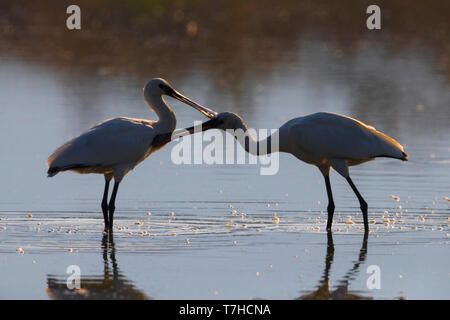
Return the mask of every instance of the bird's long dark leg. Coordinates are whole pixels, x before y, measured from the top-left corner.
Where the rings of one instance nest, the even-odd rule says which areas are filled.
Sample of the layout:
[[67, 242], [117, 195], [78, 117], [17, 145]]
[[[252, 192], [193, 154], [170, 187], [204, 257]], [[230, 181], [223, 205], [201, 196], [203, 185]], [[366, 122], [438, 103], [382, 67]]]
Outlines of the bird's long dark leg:
[[357, 189], [350, 177], [348, 177], [346, 178], [352, 189], [356, 195], [360, 203], [360, 207], [362, 211], [363, 215], [364, 223], [364, 227], [366, 234], [369, 230], [368, 223], [368, 206], [366, 202]]
[[327, 212], [328, 210], [327, 229], [329, 231], [331, 231], [332, 224], [334, 211], [335, 209], [335, 205], [333, 199], [329, 176], [328, 174], [324, 176], [325, 180], [326, 187], [327, 191], [328, 199], [328, 203]]
[[115, 202], [118, 189], [120, 182], [115, 182], [114, 185], [113, 191], [111, 197], [108, 208], [109, 212], [109, 226], [108, 224], [109, 229], [112, 229], [113, 227], [113, 217], [115, 209]]
[[108, 217], [108, 204], [107, 202], [110, 179], [108, 179], [105, 175], [105, 185], [102, 203], [101, 202], [101, 206], [103, 213], [104, 218], [105, 228], [107, 228], [109, 224]]

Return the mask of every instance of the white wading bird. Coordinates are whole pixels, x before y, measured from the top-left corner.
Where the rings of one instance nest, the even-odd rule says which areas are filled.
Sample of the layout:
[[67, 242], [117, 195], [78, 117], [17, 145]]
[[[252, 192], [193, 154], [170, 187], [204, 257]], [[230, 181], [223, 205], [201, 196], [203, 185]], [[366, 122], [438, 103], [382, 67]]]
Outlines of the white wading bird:
[[[373, 127], [365, 124], [355, 119], [342, 115], [331, 113], [321, 112], [302, 117], [292, 119], [279, 128], [278, 132], [279, 144], [277, 150], [271, 150], [271, 136], [261, 141], [256, 141], [250, 133], [243, 119], [238, 114], [226, 112], [218, 114], [210, 110], [212, 114], [203, 113], [212, 119], [202, 124], [201, 131], [213, 128], [223, 129], [241, 129], [247, 133], [244, 140], [238, 139], [247, 152], [256, 155], [262, 155], [277, 151], [290, 153], [300, 160], [318, 167], [324, 177], [329, 202], [327, 209], [328, 213], [327, 230], [331, 231], [332, 221], [335, 207], [329, 178], [330, 166], [345, 178], [358, 198], [363, 215], [365, 232], [369, 231], [367, 214], [368, 206], [351, 179], [349, 173], [348, 167], [356, 165], [373, 160], [377, 157], [385, 157], [394, 158], [406, 161], [408, 156], [401, 145], [390, 137], [378, 131]], [[173, 139], [194, 132], [195, 126], [186, 129], [176, 130]], [[235, 133], [235, 138], [239, 137]]]
[[[48, 176], [51, 177], [60, 172], [69, 170], [84, 174], [93, 173], [105, 175], [105, 186], [101, 207], [103, 212], [105, 227], [112, 229], [113, 225], [113, 216], [115, 208], [115, 201], [119, 185], [124, 176], [138, 164], [148, 157], [151, 153], [162, 148], [166, 143], [170, 141], [170, 137], [176, 126], [176, 117], [172, 110], [165, 102], [161, 95], [170, 96], [195, 108], [211, 118], [214, 114], [210, 111], [185, 97], [173, 89], [167, 81], [157, 78], [149, 81], [143, 90], [145, 100], [153, 111], [157, 114], [159, 121], [153, 121], [122, 117], [111, 119], [98, 124], [79, 136], [68, 141], [57, 149], [47, 160], [48, 170]], [[113, 177], [115, 182], [109, 205], [107, 201], [109, 184]]]

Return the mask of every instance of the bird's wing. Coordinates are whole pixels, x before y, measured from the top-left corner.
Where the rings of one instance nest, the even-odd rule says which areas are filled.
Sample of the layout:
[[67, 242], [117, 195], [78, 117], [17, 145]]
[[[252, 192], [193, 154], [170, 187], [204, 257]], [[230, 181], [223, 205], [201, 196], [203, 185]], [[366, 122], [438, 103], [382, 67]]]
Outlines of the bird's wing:
[[54, 167], [59, 168], [69, 167], [74, 165], [87, 166], [91, 166], [112, 167], [119, 164], [133, 164], [141, 160], [149, 149], [155, 133], [150, 121], [126, 118], [116, 118], [102, 122], [79, 136], [68, 141], [56, 150], [47, 160], [47, 164], [50, 168]]
[[290, 141], [288, 148], [301, 152], [305, 152], [316, 156], [330, 159], [334, 158], [339, 159], [368, 159], [376, 157], [391, 157], [406, 160], [407, 155], [405, 154], [402, 146], [396, 141], [390, 137], [376, 130], [375, 128], [355, 119], [338, 114], [322, 112], [291, 120], [280, 128], [280, 139], [285, 139]]

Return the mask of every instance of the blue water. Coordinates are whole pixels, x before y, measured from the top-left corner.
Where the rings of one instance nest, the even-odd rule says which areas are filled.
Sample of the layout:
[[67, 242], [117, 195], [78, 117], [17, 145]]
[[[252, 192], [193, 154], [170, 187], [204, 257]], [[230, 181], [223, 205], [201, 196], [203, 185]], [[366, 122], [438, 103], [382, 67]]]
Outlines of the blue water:
[[[274, 176], [260, 176], [258, 165], [176, 165], [170, 161], [173, 142], [154, 154], [128, 174], [121, 185], [116, 206], [114, 240], [102, 240], [103, 222], [100, 206], [103, 184], [102, 176], [65, 173], [47, 179], [45, 160], [57, 146], [103, 119], [120, 116], [156, 119], [143, 100], [141, 89], [148, 79], [66, 72], [51, 65], [4, 56], [0, 60], [0, 145], [2, 164], [0, 194], [0, 298], [107, 297], [113, 293], [120, 297], [167, 299], [296, 299], [317, 291], [325, 272], [329, 274], [329, 292], [343, 290], [354, 297], [384, 299], [449, 298], [449, 219], [450, 143], [450, 84], [436, 69], [433, 54], [425, 50], [390, 52], [382, 46], [367, 47], [351, 57], [336, 55], [333, 50], [324, 50], [322, 42], [308, 38], [292, 54], [292, 61], [280, 64], [264, 77], [247, 75], [239, 84], [239, 95], [229, 87], [217, 89], [210, 74], [200, 67], [194, 75], [187, 71], [174, 79], [168, 79], [177, 90], [214, 110], [238, 112], [252, 128], [277, 128], [291, 118], [319, 111], [337, 112], [357, 118], [392, 136], [404, 145], [410, 160], [406, 163], [391, 159], [381, 159], [351, 168], [352, 178], [369, 204], [369, 219], [375, 220], [367, 241], [367, 253], [360, 260], [360, 251], [363, 244], [362, 220], [358, 202], [345, 180], [333, 172], [331, 178], [336, 206], [333, 240], [335, 249], [330, 268], [326, 269], [328, 240], [325, 232], [327, 199], [323, 178], [318, 170], [286, 154], [280, 154], [280, 171]], [[178, 127], [192, 126], [194, 120], [205, 120], [200, 114], [179, 102], [168, 99], [178, 118]], [[79, 265], [84, 289], [78, 293], [68, 292], [64, 287], [68, 265]], [[369, 289], [367, 268], [375, 264], [381, 269], [381, 289]], [[386, 226], [383, 219], [396, 219]], [[255, 70], [265, 69], [255, 61]], [[349, 215], [356, 224], [346, 224]], [[199, 64], [208, 57], [198, 56]]]

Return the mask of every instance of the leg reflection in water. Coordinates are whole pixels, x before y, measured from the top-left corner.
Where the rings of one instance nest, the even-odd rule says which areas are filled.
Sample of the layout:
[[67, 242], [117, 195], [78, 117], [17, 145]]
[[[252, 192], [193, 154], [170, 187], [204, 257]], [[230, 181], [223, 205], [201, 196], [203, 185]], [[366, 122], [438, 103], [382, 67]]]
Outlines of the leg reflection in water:
[[358, 259], [353, 266], [338, 283], [337, 288], [333, 291], [330, 292], [329, 279], [330, 270], [334, 257], [334, 246], [332, 232], [327, 232], [327, 250], [325, 262], [325, 269], [322, 277], [316, 290], [310, 293], [304, 295], [298, 298], [304, 300], [355, 300], [372, 299], [372, 298], [363, 296], [353, 293], [348, 293], [348, 287], [351, 281], [354, 280], [359, 270], [360, 265], [365, 261], [367, 252], [368, 233], [364, 234], [363, 240]]
[[60, 276], [48, 275], [46, 292], [51, 299], [61, 299], [84, 300], [95, 299], [93, 300], [122, 299], [145, 300], [149, 298], [132, 284], [119, 270], [115, 255], [115, 250], [113, 236], [111, 229], [109, 232], [104, 232], [101, 243], [103, 254], [104, 273], [101, 275], [86, 275], [81, 274], [81, 284], [80, 289], [69, 289], [67, 283], [67, 279], [69, 275]]

